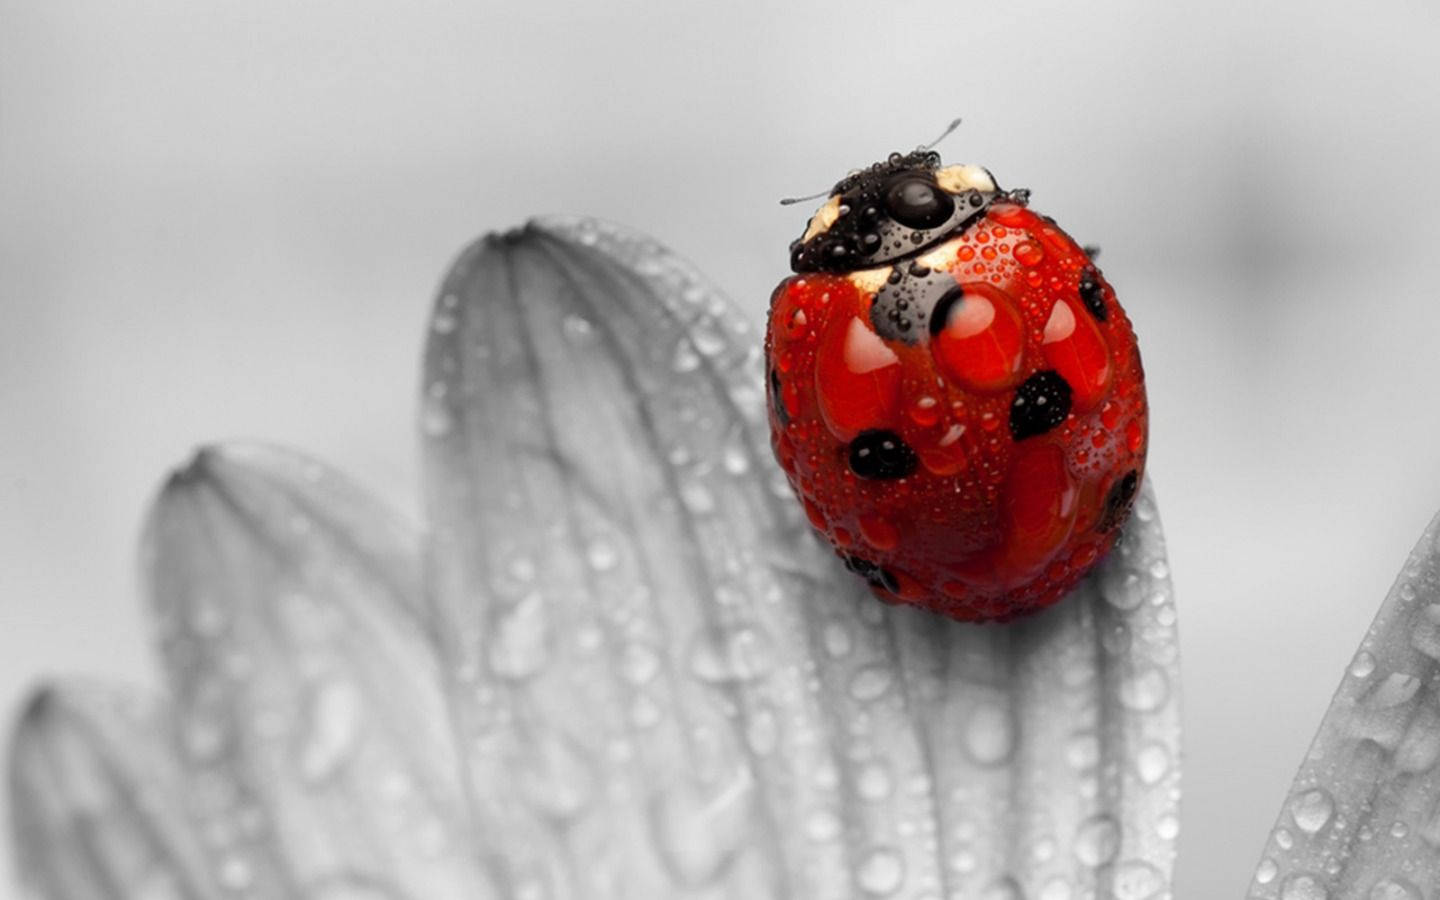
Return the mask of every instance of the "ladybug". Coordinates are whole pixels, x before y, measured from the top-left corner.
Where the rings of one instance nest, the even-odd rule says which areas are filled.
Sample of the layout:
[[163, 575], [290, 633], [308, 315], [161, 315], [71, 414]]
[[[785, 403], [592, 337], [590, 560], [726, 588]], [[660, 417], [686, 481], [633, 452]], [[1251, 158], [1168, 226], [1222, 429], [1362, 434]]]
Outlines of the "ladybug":
[[1030, 209], [1027, 189], [1002, 190], [989, 170], [977, 165], [942, 166], [938, 152], [926, 148], [893, 155], [838, 182], [790, 249], [793, 274], [780, 284], [771, 298], [765, 345], [772, 448], [811, 523], [852, 571], [886, 602], [916, 605], [965, 621], [1008, 620], [1052, 605], [1074, 587], [1113, 545], [1144, 477], [1148, 415], [1141, 360], [1130, 322], [1093, 258], [1051, 219]]

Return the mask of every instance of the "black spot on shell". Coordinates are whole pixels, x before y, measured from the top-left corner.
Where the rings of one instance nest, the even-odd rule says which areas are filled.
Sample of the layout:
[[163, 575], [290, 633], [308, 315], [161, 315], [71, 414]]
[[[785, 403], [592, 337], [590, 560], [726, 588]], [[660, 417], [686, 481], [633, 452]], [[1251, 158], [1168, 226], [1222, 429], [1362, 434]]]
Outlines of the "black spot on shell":
[[1135, 496], [1138, 485], [1138, 473], [1132, 469], [1122, 478], [1115, 482], [1107, 493], [1104, 503], [1104, 508], [1099, 527], [1100, 531], [1107, 532], [1115, 528], [1125, 519]]
[[881, 429], [872, 429], [860, 433], [849, 445], [848, 456], [849, 467], [857, 476], [871, 480], [892, 480], [906, 477], [915, 471], [919, 461], [913, 450], [894, 432]]
[[1068, 383], [1055, 370], [1044, 370], [1031, 375], [1017, 389], [1010, 411], [1009, 422], [1011, 433], [1016, 441], [1046, 433], [1062, 423], [1068, 415], [1072, 399], [1072, 390]]
[[875, 563], [852, 555], [845, 558], [846, 568], [862, 577], [873, 586], [894, 593], [898, 592], [899, 586], [898, 580], [892, 573]]
[[1079, 284], [1079, 295], [1086, 307], [1097, 320], [1103, 322], [1107, 320], [1108, 312], [1106, 308], [1097, 270], [1092, 266], [1087, 266], [1082, 272]]
[[782, 427], [788, 427], [790, 420], [789, 413], [785, 406], [782, 395], [780, 378], [777, 369], [771, 368], [769, 375], [772, 403], [776, 416]]

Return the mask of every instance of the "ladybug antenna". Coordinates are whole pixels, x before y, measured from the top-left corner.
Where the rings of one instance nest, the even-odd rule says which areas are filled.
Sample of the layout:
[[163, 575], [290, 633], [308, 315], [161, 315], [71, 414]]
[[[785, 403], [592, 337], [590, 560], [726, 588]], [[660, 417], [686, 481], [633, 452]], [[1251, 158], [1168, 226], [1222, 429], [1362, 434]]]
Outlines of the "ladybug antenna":
[[961, 118], [958, 117], [951, 121], [942, 133], [932, 141], [917, 148], [919, 151], [927, 151], [932, 149], [958, 129], [962, 122]]
[[828, 196], [832, 191], [826, 190], [808, 196], [798, 197], [783, 198], [778, 202], [783, 206], [788, 206], [817, 199]]

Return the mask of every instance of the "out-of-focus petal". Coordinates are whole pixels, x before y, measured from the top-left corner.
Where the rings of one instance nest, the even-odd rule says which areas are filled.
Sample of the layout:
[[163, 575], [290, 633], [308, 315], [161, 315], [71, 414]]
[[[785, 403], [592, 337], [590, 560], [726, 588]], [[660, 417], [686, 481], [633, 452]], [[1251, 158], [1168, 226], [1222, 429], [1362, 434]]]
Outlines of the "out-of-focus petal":
[[442, 283], [425, 366], [424, 404], [432, 589], [475, 810], [510, 885], [559, 897], [712, 896], [846, 898], [858, 896], [1145, 897], [1166, 890], [1173, 851], [1177, 759], [1174, 612], [1151, 498], [1100, 575], [1053, 613], [1017, 626], [975, 627], [881, 606], [812, 538], [766, 445], [758, 333], [694, 270], [649, 240], [594, 221], [548, 220], [471, 245]]
[[163, 655], [174, 695], [179, 746], [189, 773], [191, 811], [223, 887], [256, 897], [362, 896], [424, 900], [491, 896], [476, 872], [432, 640], [421, 624], [416, 535], [348, 481], [312, 461], [279, 450], [241, 446], [203, 449], [189, 466], [172, 477], [156, 503], [147, 536], [147, 570]]
[[1249, 893], [1256, 900], [1435, 900], [1440, 897], [1440, 700], [1440, 516], [1436, 516], [1415, 546], [1344, 674], [1271, 833]]
[[33, 696], [16, 729], [10, 756], [11, 815], [18, 867], [23, 883], [44, 900], [213, 900], [222, 896], [206, 862], [199, 836], [189, 827], [182, 799], [181, 771], [167, 738], [166, 719], [159, 707], [128, 692], [85, 684], [66, 684], [42, 688]]

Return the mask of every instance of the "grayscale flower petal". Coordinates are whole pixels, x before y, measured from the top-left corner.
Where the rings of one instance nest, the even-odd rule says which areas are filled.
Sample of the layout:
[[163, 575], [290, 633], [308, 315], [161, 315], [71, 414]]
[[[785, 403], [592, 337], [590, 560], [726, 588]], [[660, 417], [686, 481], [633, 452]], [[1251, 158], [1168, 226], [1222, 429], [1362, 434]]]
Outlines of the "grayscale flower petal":
[[189, 826], [182, 800], [181, 771], [169, 743], [163, 711], [134, 694], [83, 682], [44, 687], [33, 696], [15, 730], [10, 755], [11, 819], [20, 878], [35, 896], [47, 900], [213, 900], [220, 897], [195, 831]]
[[1344, 674], [1271, 833], [1248, 895], [1257, 900], [1437, 900], [1440, 896], [1440, 696], [1440, 519], [1437, 515], [1420, 538]]
[[1148, 897], [1168, 890], [1178, 786], [1174, 619], [1160, 533], [1148, 492], [1121, 546], [1097, 576], [1054, 612], [1017, 626], [971, 627], [877, 603], [812, 536], [770, 453], [764, 424], [760, 335], [694, 270], [649, 240], [591, 220], [546, 220], [472, 244], [443, 281], [433, 320], [423, 388], [432, 589], [473, 805], [507, 883], [563, 899], [656, 896], [849, 897]]
[[232, 891], [265, 898], [355, 895], [430, 900], [491, 896], [475, 865], [432, 639], [421, 624], [416, 535], [349, 482], [315, 463], [276, 449], [236, 446], [206, 449], [169, 481], [156, 504], [147, 534], [147, 568], [162, 652], [174, 695], [179, 745], [189, 776], [191, 811], [222, 885]]

